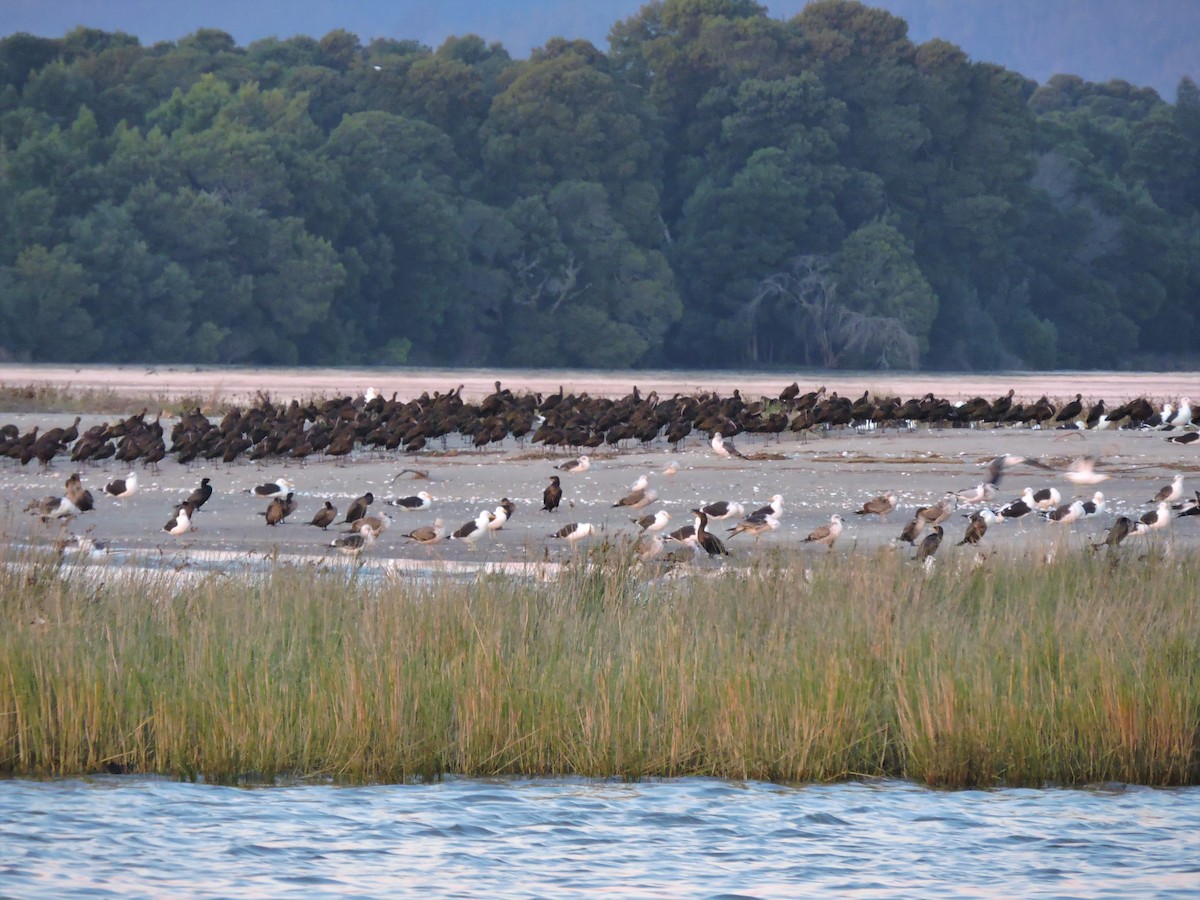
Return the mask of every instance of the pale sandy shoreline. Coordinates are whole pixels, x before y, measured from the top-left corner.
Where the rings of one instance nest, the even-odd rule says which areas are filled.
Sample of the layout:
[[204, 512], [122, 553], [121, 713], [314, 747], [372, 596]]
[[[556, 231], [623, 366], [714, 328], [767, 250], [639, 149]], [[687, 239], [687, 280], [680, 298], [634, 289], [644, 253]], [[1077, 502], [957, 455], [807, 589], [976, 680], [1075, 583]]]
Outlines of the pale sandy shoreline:
[[395, 391], [402, 399], [426, 392], [447, 391], [460, 385], [465, 399], [478, 399], [493, 391], [496, 379], [511, 390], [550, 393], [559, 390], [596, 395], [624, 395], [635, 385], [644, 393], [655, 389], [662, 395], [714, 390], [726, 395], [739, 388], [746, 396], [774, 396], [794, 380], [806, 391], [821, 386], [854, 397], [867, 390], [909, 397], [932, 392], [953, 401], [977, 396], [994, 397], [1014, 388], [1018, 399], [1065, 398], [1081, 392], [1084, 398], [1118, 403], [1139, 395], [1159, 400], [1200, 395], [1200, 373], [1194, 372], [895, 373], [688, 371], [647, 370], [615, 373], [575, 370], [508, 370], [409, 368], [275, 368], [127, 366], [88, 366], [0, 364], [0, 383], [9, 387], [39, 385], [78, 389], [107, 389], [123, 395], [172, 398], [191, 397], [204, 401], [247, 403], [262, 390], [281, 400], [361, 394], [371, 387], [389, 397]]

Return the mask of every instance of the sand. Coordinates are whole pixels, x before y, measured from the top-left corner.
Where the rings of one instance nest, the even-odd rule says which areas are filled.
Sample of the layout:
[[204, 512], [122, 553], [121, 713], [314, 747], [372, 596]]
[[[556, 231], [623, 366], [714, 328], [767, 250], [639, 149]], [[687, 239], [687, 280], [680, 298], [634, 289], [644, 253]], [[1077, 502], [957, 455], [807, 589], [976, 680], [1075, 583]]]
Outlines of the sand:
[[[370, 565], [415, 570], [509, 568], [571, 558], [572, 549], [547, 536], [568, 522], [591, 522], [606, 537], [635, 535], [630, 519], [640, 513], [612, 506], [643, 473], [660, 498], [645, 511], [668, 510], [673, 528], [690, 523], [692, 507], [717, 500], [738, 501], [751, 511], [781, 493], [786, 502], [781, 528], [756, 542], [745, 535], [729, 539], [730, 565], [747, 564], [774, 547], [803, 559], [827, 552], [801, 541], [835, 512], [847, 518], [846, 530], [832, 552], [848, 559], [891, 545], [916, 506], [934, 503], [947, 491], [968, 488], [983, 480], [986, 462], [999, 453], [1017, 454], [1059, 469], [1080, 454], [1098, 455], [1111, 479], [1098, 486], [1108, 497], [1108, 513], [1070, 527], [1054, 526], [1030, 515], [1024, 523], [993, 526], [981, 546], [990, 551], [1061, 547], [1069, 550], [1101, 538], [1118, 514], [1137, 516], [1150, 508], [1146, 501], [1177, 472], [1188, 473], [1187, 494], [1200, 484], [1200, 446], [1169, 444], [1159, 432], [1076, 432], [984, 428], [858, 433], [849, 429], [801, 440], [736, 438], [744, 453], [764, 457], [747, 461], [717, 459], [702, 437], [694, 437], [674, 453], [668, 445], [592, 454], [592, 467], [583, 474], [561, 474], [565, 498], [558, 513], [541, 512], [541, 494], [557, 464], [573, 456], [513, 445], [478, 452], [451, 438], [446, 451], [418, 454], [358, 452], [345, 464], [321, 460], [301, 464], [177, 464], [168, 458], [157, 473], [138, 467], [139, 492], [122, 502], [103, 495], [103, 484], [128, 472], [119, 464], [78, 468], [61, 457], [46, 471], [8, 461], [0, 463], [0, 516], [10, 543], [46, 543], [64, 534], [87, 535], [110, 546], [105, 562], [143, 562], [183, 569], [231, 571], [269, 559], [346, 561], [327, 546], [343, 529], [337, 524], [326, 532], [306, 524], [328, 498], [344, 513], [352, 499], [368, 491], [376, 495], [373, 511], [390, 511], [396, 522], [364, 556]], [[502, 529], [472, 548], [454, 540], [427, 549], [404, 540], [402, 534], [439, 517], [453, 530], [505, 497], [515, 502], [518, 511]], [[98, 508], [69, 522], [45, 524], [22, 510], [30, 500], [62, 492], [65, 477], [78, 469]], [[1075, 496], [1089, 498], [1095, 488], [1077, 489], [1056, 472], [1024, 464], [1005, 477], [992, 507], [1019, 495], [1023, 486], [1059, 488], [1065, 501]], [[246, 491], [283, 474], [292, 481], [300, 507], [284, 524], [269, 528], [261, 515], [268, 503]], [[213, 480], [215, 495], [197, 515], [197, 530], [179, 538], [162, 531], [174, 508], [206, 475]], [[899, 508], [885, 519], [852, 514], [869, 498], [890, 488], [899, 494]], [[1160, 541], [1194, 550], [1200, 523], [1192, 517], [1174, 520]], [[946, 524], [947, 543], [937, 558], [962, 559], [972, 550], [950, 546], [961, 538], [968, 520], [956, 513]], [[388, 499], [425, 489], [436, 498], [430, 510], [412, 513], [386, 505]], [[73, 415], [0, 415], [0, 423], [11, 421], [22, 427], [69, 425]], [[429, 480], [414, 480], [405, 468], [425, 469]], [[672, 460], [679, 468], [673, 477], [660, 472]], [[722, 537], [732, 521], [711, 526]], [[106, 417], [88, 416], [80, 429]]]

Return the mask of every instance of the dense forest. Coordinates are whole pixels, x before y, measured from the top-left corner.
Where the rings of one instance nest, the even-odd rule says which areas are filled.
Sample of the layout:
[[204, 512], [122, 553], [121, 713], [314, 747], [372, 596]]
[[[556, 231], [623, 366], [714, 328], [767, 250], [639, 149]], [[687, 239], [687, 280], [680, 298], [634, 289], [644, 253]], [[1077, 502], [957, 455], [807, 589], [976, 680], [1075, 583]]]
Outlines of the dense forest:
[[239, 45], [215, 29], [145, 48], [131, 35], [79, 29], [57, 39], [15, 33], [0, 41], [0, 359], [45, 361], [633, 367], [1107, 368], [1196, 362], [1200, 322], [1200, 89], [1185, 77], [1172, 104], [1150, 89], [1057, 75], [1043, 86], [996, 65], [976, 63], [947, 41], [912, 43], [904, 20], [857, 2], [820, 0], [785, 22], [750, 0], [662, 0], [613, 25], [607, 54], [586, 41], [555, 39], [522, 60], [476, 36], [453, 37], [435, 49], [402, 39], [363, 42], [346, 31]]

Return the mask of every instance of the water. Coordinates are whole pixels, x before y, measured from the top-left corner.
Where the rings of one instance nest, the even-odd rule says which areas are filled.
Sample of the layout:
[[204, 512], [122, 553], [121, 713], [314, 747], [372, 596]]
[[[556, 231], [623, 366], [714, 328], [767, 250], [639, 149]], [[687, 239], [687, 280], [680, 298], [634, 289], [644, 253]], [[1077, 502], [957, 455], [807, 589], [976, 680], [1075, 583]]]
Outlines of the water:
[[818, 895], [846, 897], [1194, 897], [1200, 894], [1200, 789], [1011, 790], [940, 792], [896, 782], [795, 787], [698, 779], [625, 784], [576, 780], [450, 780], [439, 784], [359, 787], [288, 786], [253, 789], [187, 784], [149, 778], [103, 777], [85, 780], [0, 782], [0, 895], [7, 897], [509, 897], [792, 897]]

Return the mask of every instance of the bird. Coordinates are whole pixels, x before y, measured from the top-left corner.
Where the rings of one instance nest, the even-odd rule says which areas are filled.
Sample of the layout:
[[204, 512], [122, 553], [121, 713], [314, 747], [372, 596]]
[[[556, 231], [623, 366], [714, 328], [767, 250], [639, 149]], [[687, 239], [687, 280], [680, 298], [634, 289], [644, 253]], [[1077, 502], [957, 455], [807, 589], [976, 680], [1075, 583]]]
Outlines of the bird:
[[1165, 501], [1160, 501], [1157, 505], [1155, 509], [1143, 514], [1138, 521], [1149, 529], [1158, 529], [1166, 527], [1170, 522], [1170, 509], [1169, 504]]
[[763, 516], [771, 516], [778, 519], [782, 517], [783, 507], [783, 496], [780, 494], [775, 494], [770, 499], [767, 505], [758, 509], [751, 513], [751, 517], [762, 515]]
[[958, 500], [963, 503], [977, 503], [981, 502], [986, 503], [990, 502], [996, 492], [996, 487], [994, 483], [988, 482], [983, 482], [973, 488], [958, 491], [954, 493]]
[[329, 546], [342, 554], [356, 556], [373, 544], [376, 538], [374, 532], [357, 530], [342, 535], [334, 539]]
[[213, 492], [210, 478], [203, 477], [200, 484], [189, 496], [185, 502], [188, 503], [193, 510], [199, 510], [209, 499]]
[[992, 459], [988, 464], [988, 478], [986, 482], [998, 487], [1001, 479], [1007, 470], [1026, 461], [1024, 457], [1007, 454], [1003, 454]]
[[982, 540], [988, 529], [988, 523], [986, 519], [979, 511], [971, 515], [963, 540], [959, 542], [959, 546], [967, 544], [976, 545]]
[[1029, 513], [1035, 508], [1036, 504], [1033, 498], [1033, 489], [1026, 486], [1021, 497], [1009, 502], [998, 511], [998, 515], [1005, 519], [1011, 518], [1015, 519], [1020, 518]]
[[657, 492], [653, 489], [648, 487], [648, 478], [644, 474], [632, 485], [629, 493], [613, 504], [613, 508], [624, 507], [635, 509], [641, 509], [653, 503], [657, 498]]
[[1072, 524], [1085, 516], [1084, 502], [1080, 500], [1075, 500], [1069, 503], [1061, 505], [1047, 514], [1047, 520], [1052, 523], [1063, 525]]
[[543, 492], [543, 504], [542, 511], [555, 512], [562, 500], [562, 494], [561, 481], [559, 476], [550, 476], [551, 483], [547, 486]]
[[671, 477], [678, 473], [679, 470], [678, 465], [675, 461], [671, 461], [661, 469], [661, 474], [666, 477]]
[[1154, 503], [1171, 503], [1179, 499], [1183, 494], [1183, 483], [1184, 475], [1180, 473], [1175, 475], [1172, 482], [1168, 485], [1161, 488], [1149, 502]]
[[576, 459], [567, 461], [556, 467], [558, 470], [569, 473], [581, 473], [587, 471], [590, 466], [590, 460], [588, 455], [581, 455]]
[[864, 503], [861, 509], [855, 511], [855, 515], [878, 515], [882, 521], [886, 521], [886, 515], [895, 509], [897, 502], [897, 494], [890, 490]]
[[186, 502], [179, 505], [171, 519], [165, 524], [163, 530], [174, 536], [179, 536], [194, 528], [191, 519], [192, 507]]
[[824, 545], [827, 549], [831, 550], [834, 543], [843, 531], [843, 518], [837, 514], [833, 514], [830, 519], [830, 523], [819, 527], [810, 532], [803, 542], [812, 542]]
[[394, 498], [388, 501], [388, 505], [394, 506], [406, 511], [414, 511], [427, 509], [432, 503], [434, 498], [427, 491], [420, 491], [416, 495], [399, 498]]
[[1104, 541], [1092, 544], [1093, 550], [1106, 546], [1113, 550], [1135, 531], [1135, 523], [1129, 518], [1125, 516], [1120, 516], [1113, 523]]
[[105, 485], [103, 489], [104, 493], [115, 499], [120, 500], [124, 499], [134, 494], [137, 490], [138, 486], [138, 482], [136, 470], [132, 470], [126, 478], [114, 480]]
[[768, 515], [759, 516], [755, 514], [743, 519], [735, 526], [728, 529], [730, 539], [742, 533], [753, 535], [757, 541], [763, 534], [778, 528], [780, 524], [778, 518]]
[[701, 510], [705, 513], [709, 521], [720, 521], [745, 516], [745, 511], [743, 505], [737, 502], [731, 502], [722, 500], [702, 506]]
[[282, 496], [292, 491], [293, 487], [288, 479], [284, 477], [281, 477], [275, 481], [262, 484], [246, 491], [260, 497]]
[[1051, 487], [1038, 490], [1032, 494], [1035, 507], [1039, 510], [1044, 511], [1052, 510], [1058, 507], [1061, 503], [1061, 494], [1056, 488]]
[[1099, 483], [1110, 478], [1108, 474], [1095, 471], [1096, 461], [1093, 457], [1079, 457], [1072, 461], [1064, 475], [1066, 479], [1077, 485], [1090, 485]]
[[319, 527], [323, 530], [327, 530], [328, 526], [335, 520], [337, 513], [337, 508], [333, 505], [331, 501], [326, 500], [323, 507], [318, 510], [309, 524], [313, 526]]
[[368, 507], [373, 503], [374, 497], [372, 492], [368, 492], [353, 501], [346, 513], [343, 524], [349, 524], [366, 515]]
[[664, 544], [663, 538], [659, 533], [646, 533], [641, 534], [634, 545], [634, 552], [643, 560], [649, 560], [656, 556], [662, 551]]
[[1106, 504], [1104, 492], [1096, 491], [1091, 499], [1083, 502], [1084, 517], [1088, 517], [1101, 514], [1105, 510]]
[[437, 518], [432, 526], [421, 526], [404, 535], [404, 537], [421, 544], [428, 546], [439, 542], [444, 535], [444, 526], [442, 518]]
[[934, 525], [931, 533], [925, 536], [918, 547], [914, 559], [918, 561], [929, 559], [934, 555], [940, 546], [944, 532], [942, 525]]
[[653, 514], [648, 514], [639, 518], [631, 520], [640, 528], [643, 533], [654, 533], [659, 532], [666, 528], [670, 520], [670, 513], [664, 510], [660, 510]]
[[461, 526], [449, 536], [451, 540], [461, 540], [472, 546], [488, 533], [488, 525], [491, 521], [492, 513], [486, 510], [480, 512], [477, 517]]
[[925, 521], [921, 516], [917, 515], [908, 522], [904, 527], [897, 540], [915, 545], [916, 538], [919, 536], [925, 525]]
[[594, 534], [596, 530], [592, 524], [588, 523], [571, 523], [564, 526], [560, 529], [549, 536], [551, 538], [560, 539], [564, 539], [573, 544], [578, 541], [588, 537]]
[[707, 531], [708, 516], [700, 509], [691, 510], [696, 515], [695, 528], [695, 536], [697, 545], [711, 557], [724, 555], [728, 555], [728, 552], [718, 537]]
[[267, 525], [272, 526], [282, 523], [296, 508], [296, 503], [293, 492], [289, 492], [284, 498], [276, 497], [271, 500], [266, 511], [259, 514], [265, 517]]
[[1195, 498], [1189, 499], [1180, 504], [1173, 506], [1174, 509], [1179, 510], [1179, 517], [1200, 516], [1200, 491], [1195, 491]]
[[735, 456], [741, 459], [745, 459], [744, 455], [739, 451], [732, 441], [724, 439], [721, 432], [717, 431], [713, 435], [710, 442], [713, 450], [719, 457], [728, 459]]
[[953, 512], [957, 504], [957, 497], [952, 493], [948, 493], [938, 503], [928, 507], [924, 507], [917, 510], [916, 517], [931, 525], [937, 525], [943, 523]]
[[32, 512], [40, 516], [45, 523], [55, 518], [67, 518], [79, 514], [81, 510], [67, 497], [52, 496], [39, 500], [31, 501], [25, 508], [25, 512]]
[[1200, 440], [1200, 432], [1193, 431], [1177, 435], [1173, 435], [1166, 438], [1165, 441], [1180, 444], [1190, 444]]
[[365, 516], [351, 523], [351, 530], [363, 533], [372, 533], [376, 540], [389, 528], [392, 521], [391, 515], [385, 511], [377, 515]]
[[497, 506], [493, 512], [489, 521], [486, 526], [489, 531], [496, 531], [501, 530], [506, 523], [509, 516], [508, 509], [502, 504]]

